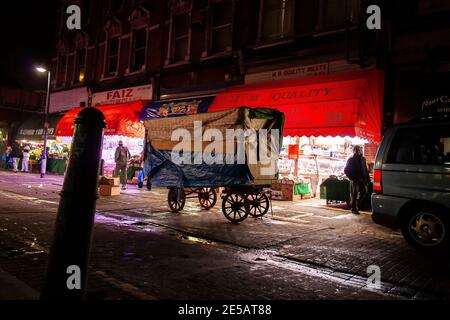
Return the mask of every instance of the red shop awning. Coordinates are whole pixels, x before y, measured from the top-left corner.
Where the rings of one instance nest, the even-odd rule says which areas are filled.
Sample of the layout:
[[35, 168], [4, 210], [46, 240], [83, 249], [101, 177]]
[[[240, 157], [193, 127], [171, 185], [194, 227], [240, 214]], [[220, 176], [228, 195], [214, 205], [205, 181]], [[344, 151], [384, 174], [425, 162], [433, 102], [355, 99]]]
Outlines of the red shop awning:
[[276, 108], [285, 114], [284, 136], [348, 136], [365, 138], [374, 142], [379, 142], [381, 137], [384, 73], [378, 70], [368, 70], [328, 75], [292, 79], [263, 83], [238, 86], [229, 89], [217, 95], [208, 112], [213, 112], [243, 106]]
[[[103, 112], [106, 122], [107, 127], [105, 128], [104, 135], [117, 135], [140, 138], [143, 138], [145, 134], [145, 130], [143, 125], [139, 120], [139, 116], [144, 105], [143, 101], [136, 101], [134, 102], [100, 106], [96, 106], [97, 109]], [[56, 136], [73, 136], [74, 122], [79, 112], [84, 108], [80, 107], [79, 108], [75, 108], [67, 112], [60, 120], [56, 128]]]

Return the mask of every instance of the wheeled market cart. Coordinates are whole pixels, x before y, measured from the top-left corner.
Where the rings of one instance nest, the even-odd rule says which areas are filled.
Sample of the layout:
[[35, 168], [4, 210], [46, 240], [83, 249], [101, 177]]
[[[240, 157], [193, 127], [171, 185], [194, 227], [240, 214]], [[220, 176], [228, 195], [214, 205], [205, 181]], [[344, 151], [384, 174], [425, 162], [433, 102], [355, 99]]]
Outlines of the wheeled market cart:
[[[196, 197], [203, 208], [208, 209], [213, 208], [217, 200], [216, 188], [222, 188], [222, 212], [227, 219], [233, 222], [240, 222], [246, 219], [248, 215], [260, 218], [268, 212], [270, 202], [266, 189], [270, 188], [272, 181], [277, 179], [278, 171], [277, 161], [282, 140], [284, 117], [282, 113], [274, 109], [242, 107], [224, 111], [158, 119], [144, 120], [146, 131], [146, 145], [144, 171], [152, 185], [168, 187], [168, 205], [172, 212], [182, 211], [187, 197]], [[266, 155], [272, 154], [272, 158], [263, 158], [264, 151]], [[240, 132], [244, 133], [244, 138], [238, 139]], [[208, 156], [215, 159], [207, 162]]]

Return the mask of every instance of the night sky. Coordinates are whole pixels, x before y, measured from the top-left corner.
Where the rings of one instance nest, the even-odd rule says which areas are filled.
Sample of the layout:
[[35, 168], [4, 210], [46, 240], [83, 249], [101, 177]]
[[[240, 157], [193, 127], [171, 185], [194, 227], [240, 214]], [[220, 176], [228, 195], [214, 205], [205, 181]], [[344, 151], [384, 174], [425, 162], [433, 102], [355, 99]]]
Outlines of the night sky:
[[1, 47], [0, 52], [1, 57], [0, 70], [0, 85], [9, 85], [21, 88], [42, 90], [46, 89], [46, 78], [43, 74], [39, 74], [34, 71], [33, 66], [37, 64], [48, 64], [51, 59], [55, 36], [54, 32], [55, 28], [55, 18], [56, 14], [55, 7], [56, 0], [37, 0], [22, 1], [15, 0], [11, 1], [2, 1], [0, 5], [0, 25], [1, 29], [0, 38]]

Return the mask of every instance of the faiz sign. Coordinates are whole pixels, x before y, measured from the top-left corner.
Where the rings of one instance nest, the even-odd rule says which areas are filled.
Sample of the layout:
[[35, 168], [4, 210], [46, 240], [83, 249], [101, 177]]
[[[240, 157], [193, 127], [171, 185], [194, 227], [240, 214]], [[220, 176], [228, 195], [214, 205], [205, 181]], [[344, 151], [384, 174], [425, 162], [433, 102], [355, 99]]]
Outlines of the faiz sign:
[[140, 86], [118, 89], [114, 90], [95, 93], [92, 96], [92, 106], [93, 106], [124, 103], [133, 101], [142, 100], [152, 100], [152, 85], [144, 85]]

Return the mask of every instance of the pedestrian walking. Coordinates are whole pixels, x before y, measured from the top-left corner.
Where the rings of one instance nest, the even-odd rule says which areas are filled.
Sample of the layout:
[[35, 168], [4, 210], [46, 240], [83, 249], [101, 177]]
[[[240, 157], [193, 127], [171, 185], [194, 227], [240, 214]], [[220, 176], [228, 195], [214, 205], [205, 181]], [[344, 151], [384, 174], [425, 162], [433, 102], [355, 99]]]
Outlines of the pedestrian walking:
[[354, 152], [353, 156], [350, 158], [348, 160], [345, 167], [344, 172], [350, 180], [350, 195], [351, 209], [353, 214], [359, 214], [359, 209], [362, 202], [367, 194], [368, 189], [368, 185], [370, 181], [366, 160], [362, 155], [362, 151], [360, 146], [355, 146], [353, 150]]
[[11, 156], [13, 160], [13, 170], [14, 172], [18, 172], [18, 168], [19, 162], [23, 155], [21, 150], [20, 145], [18, 141], [15, 141], [13, 144], [11, 154]]
[[30, 146], [26, 145], [25, 145], [23, 149], [22, 166], [22, 172], [29, 172], [29, 153], [31, 149]]
[[128, 148], [123, 145], [123, 141], [119, 141], [119, 145], [116, 149], [115, 154], [115, 171], [114, 175], [120, 177], [120, 182], [122, 186], [122, 190], [125, 190], [127, 185], [127, 170], [128, 162], [131, 157], [131, 155], [128, 149]]
[[4, 162], [4, 168], [6, 169], [10, 169], [12, 165], [11, 150], [12, 150], [11, 146], [7, 146], [7, 147], [3, 155], [2, 156], [2, 167]]

